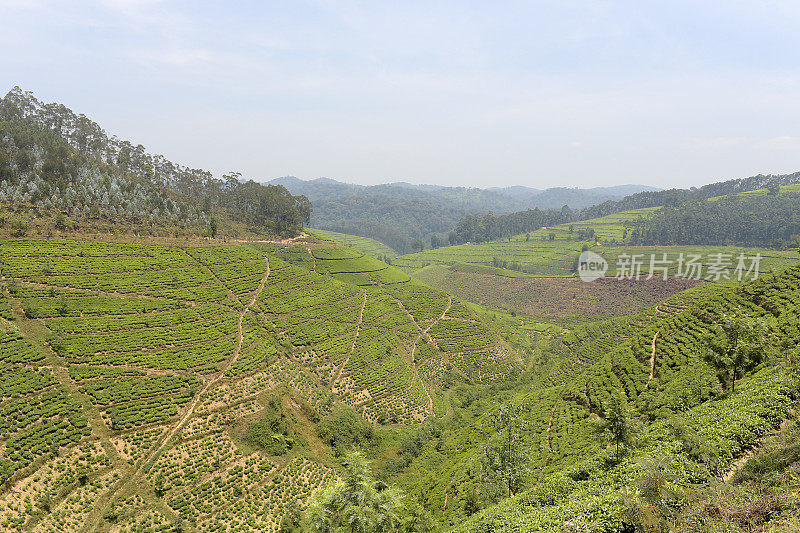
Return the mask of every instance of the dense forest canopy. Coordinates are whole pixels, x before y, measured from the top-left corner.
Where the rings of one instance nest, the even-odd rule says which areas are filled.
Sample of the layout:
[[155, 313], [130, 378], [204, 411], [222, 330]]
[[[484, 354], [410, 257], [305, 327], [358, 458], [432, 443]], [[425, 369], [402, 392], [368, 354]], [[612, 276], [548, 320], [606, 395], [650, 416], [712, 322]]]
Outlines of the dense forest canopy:
[[641, 184], [602, 188], [584, 189], [554, 188], [539, 190], [523, 186], [487, 189], [430, 185], [415, 185], [401, 182], [370, 186], [356, 185], [325, 178], [303, 180], [293, 177], [282, 177], [269, 182], [285, 186], [294, 194], [306, 195], [313, 203], [314, 209], [311, 224], [316, 228], [373, 238], [403, 253], [415, 250], [423, 243], [449, 242], [448, 235], [460, 220], [471, 214], [505, 214], [528, 209], [540, 210], [567, 205], [572, 209], [578, 209], [612, 199], [619, 200], [629, 193], [649, 189]]
[[[704, 201], [711, 198], [768, 188], [772, 191], [778, 191], [781, 186], [800, 183], [800, 172], [786, 175], [761, 175], [711, 184], [699, 188], [641, 192], [627, 197], [619, 201], [612, 201], [580, 210], [574, 210], [565, 205], [560, 210], [552, 209], [546, 210], [532, 209], [501, 215], [467, 215], [455, 225], [450, 243], [484, 242], [532, 231], [548, 226], [597, 218], [624, 211], [653, 207], [665, 206], [653, 223], [645, 228], [640, 226], [634, 242], [645, 244], [723, 244], [728, 243], [751, 244], [771, 244], [796, 234], [791, 221], [780, 220], [782, 216], [791, 214], [790, 210], [791, 200], [782, 201], [761, 199], [752, 207], [759, 210], [761, 218], [749, 220], [754, 230], [748, 231], [741, 219], [736, 221], [738, 201], [734, 198], [715, 206], [714, 212], [702, 213], [702, 206], [715, 205]], [[680, 232], [675, 216], [679, 213], [694, 213], [693, 218], [699, 224], [695, 232], [687, 228]], [[727, 222], [721, 227], [707, 227], [700, 232], [701, 220], [706, 221], [726, 218]], [[766, 223], [776, 232], [771, 239], [764, 235], [754, 238], [755, 232], [767, 232]], [[720, 233], [735, 226], [740, 229], [726, 236]], [[686, 240], [690, 234], [694, 239], [691, 243]], [[748, 198], [740, 202], [750, 202]], [[645, 223], [639, 220], [639, 226]]]
[[727, 244], [781, 246], [800, 238], [800, 193], [783, 193], [758, 196], [730, 196], [711, 201], [707, 200], [685, 202], [678, 205], [668, 205], [649, 216], [637, 221], [631, 233], [632, 244], [687, 245], [692, 244], [723, 245]]
[[694, 187], [687, 189], [673, 189], [658, 191], [646, 191], [628, 196], [618, 201], [610, 201], [585, 209], [581, 214], [584, 219], [596, 218], [623, 211], [660, 206], [674, 206], [684, 202], [697, 201], [722, 196], [772, 187], [776, 187], [800, 183], [800, 171], [791, 174], [781, 175], [766, 175], [760, 174], [755, 176], [712, 183], [698, 188]]
[[203, 227], [209, 224], [215, 207], [222, 208], [230, 218], [252, 225], [260, 230], [282, 235], [296, 233], [302, 224], [309, 222], [312, 206], [307, 197], [291, 195], [286, 188], [279, 185], [262, 185], [252, 181], [243, 182], [236, 172], [217, 178], [210, 172], [173, 163], [161, 155], [150, 154], [143, 147], [107, 134], [98, 124], [60, 104], [40, 102], [33, 94], [14, 87], [0, 102], [0, 199], [13, 204], [29, 204], [38, 211], [59, 210], [71, 216], [105, 217], [130, 217], [133, 221], [168, 222]]

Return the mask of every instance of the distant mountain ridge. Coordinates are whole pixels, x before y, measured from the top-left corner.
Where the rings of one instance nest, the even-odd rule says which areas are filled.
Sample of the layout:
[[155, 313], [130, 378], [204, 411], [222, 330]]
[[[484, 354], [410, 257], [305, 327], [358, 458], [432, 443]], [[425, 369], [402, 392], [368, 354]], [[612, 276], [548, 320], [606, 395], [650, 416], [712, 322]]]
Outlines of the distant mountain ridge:
[[619, 200], [627, 196], [643, 192], [653, 192], [661, 190], [653, 186], [628, 184], [618, 186], [590, 188], [586, 189], [578, 188], [556, 187], [543, 190], [521, 186], [514, 186], [501, 188], [497, 187], [487, 189], [531, 205], [527, 207], [545, 209], [559, 209], [565, 205], [573, 209], [581, 209], [609, 201]]
[[[610, 200], [582, 209], [553, 208], [542, 210], [523, 209], [516, 212], [497, 215], [491, 213], [482, 215], [470, 214], [459, 221], [454, 228], [451, 243], [484, 242], [532, 231], [543, 227], [598, 218], [620, 212], [646, 208], [661, 207], [672, 209], [686, 204], [729, 195], [768, 188], [777, 192], [781, 186], [795, 185], [800, 184], [800, 171], [792, 174], [780, 175], [760, 175], [718, 182], [689, 189], [675, 189], [639, 192], [625, 197], [620, 200]], [[732, 209], [725, 215], [729, 218], [745, 215]], [[786, 234], [791, 226], [784, 225], [781, 231], [785, 237], [790, 237], [792, 233]], [[770, 242], [762, 236], [757, 242]], [[794, 220], [793, 215], [788, 215], [789, 219]], [[770, 211], [775, 206], [771, 206], [765, 213]], [[671, 234], [678, 233], [670, 229]], [[679, 225], [673, 220], [672, 225]], [[719, 220], [712, 224], [719, 225]], [[664, 234], [660, 239], [667, 239]], [[792, 205], [784, 208], [791, 209]]]
[[305, 194], [312, 200], [330, 194], [338, 196], [356, 191], [381, 190], [388, 188], [398, 188], [407, 190], [428, 192], [437, 191], [466, 191], [495, 193], [509, 199], [514, 203], [522, 204], [526, 207], [543, 209], [562, 201], [557, 207], [567, 205], [572, 209], [578, 209], [611, 200], [618, 200], [627, 196], [643, 192], [653, 192], [663, 190], [657, 187], [639, 184], [628, 184], [615, 186], [586, 188], [570, 187], [556, 187], [545, 189], [540, 189], [519, 185], [504, 187], [489, 187], [484, 189], [473, 187], [456, 187], [434, 184], [417, 184], [401, 181], [375, 185], [360, 185], [323, 177], [305, 180], [292, 176], [286, 176], [269, 180], [268, 184], [281, 185], [297, 194]]
[[465, 215], [490, 213], [503, 214], [530, 209], [559, 209], [565, 205], [575, 210], [606, 202], [617, 201], [634, 192], [654, 191], [659, 189], [642, 185], [627, 185], [587, 189], [556, 188], [541, 190], [523, 186], [485, 189], [399, 182], [368, 186], [341, 182], [328, 178], [305, 180], [290, 176], [270, 180], [267, 184], [284, 186], [291, 194], [306, 196], [314, 206], [311, 223], [316, 228], [369, 237], [378, 240], [400, 252], [411, 251], [413, 241], [427, 241], [432, 235], [445, 236]]

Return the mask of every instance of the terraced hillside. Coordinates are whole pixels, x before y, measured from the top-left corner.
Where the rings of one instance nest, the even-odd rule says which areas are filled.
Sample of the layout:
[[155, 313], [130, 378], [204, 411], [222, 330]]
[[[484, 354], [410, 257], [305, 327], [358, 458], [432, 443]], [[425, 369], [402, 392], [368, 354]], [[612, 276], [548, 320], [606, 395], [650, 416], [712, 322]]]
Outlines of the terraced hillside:
[[[399, 476], [439, 519], [456, 531], [627, 531], [636, 526], [645, 531], [648, 516], [666, 530], [690, 530], [692, 494], [713, 499], [713, 486], [749, 450], [790, 416], [800, 397], [800, 378], [795, 370], [800, 336], [800, 269], [795, 268], [735, 287], [706, 284], [677, 295], [641, 313], [553, 334], [548, 348], [520, 386], [476, 397], [465, 394], [457, 411], [459, 423], [426, 430], [430, 436], [420, 445], [402, 450]], [[728, 315], [763, 324], [761, 359], [740, 371], [735, 388], [719, 376], [704, 353], [710, 336], [721, 335], [720, 325]], [[490, 478], [492, 453], [498, 447], [519, 447], [515, 456], [524, 458], [512, 475], [519, 476], [510, 495], [507, 483]], [[620, 405], [634, 436], [624, 442], [619, 457], [612, 441], [600, 431], [615, 405]], [[654, 462], [662, 479], [657, 497], [647, 492]], [[794, 531], [779, 509], [773, 516], [777, 531]]]
[[[310, 493], [337, 476], [312, 423], [348, 408], [375, 423], [411, 423], [446, 414], [449, 405], [440, 388], [445, 379], [485, 384], [516, 374], [522, 362], [503, 340], [459, 301], [371, 258], [345, 248], [285, 249], [271, 245], [185, 248], [57, 240], [10, 240], [0, 242], [0, 267], [4, 287], [0, 301], [1, 428], [0, 439], [0, 525], [5, 530], [96, 530], [147, 531], [175, 528], [238, 531], [277, 531], [283, 517], [306, 505]], [[294, 435], [291, 442], [274, 433], [291, 451], [275, 454], [248, 443], [243, 433], [274, 404], [272, 393], [279, 394], [278, 409]], [[294, 264], [277, 256], [303, 257]]]
[[[538, 276], [573, 276], [584, 243], [575, 242], [540, 242], [539, 241], [495, 242], [483, 244], [452, 246], [400, 256], [392, 264], [411, 273], [429, 264], [470, 264], [491, 266], [498, 261], [508, 269], [519, 270]], [[729, 261], [729, 273], [736, 270], [738, 259], [743, 254], [746, 260], [744, 267], [749, 268], [751, 258], [759, 253], [761, 258], [757, 268], [760, 274], [787, 268], [800, 262], [800, 257], [795, 250], [781, 251], [766, 249], [729, 246], [591, 246], [591, 250], [603, 256], [610, 265], [606, 276], [630, 275], [630, 269], [623, 270], [623, 266], [629, 266], [631, 257], [636, 255], [640, 263], [639, 273], [646, 275], [652, 271], [655, 275], [663, 275], [663, 270], [651, 268], [650, 257], [655, 256], [657, 268], [658, 262], [665, 259], [669, 276], [678, 275], [681, 253], [686, 263], [690, 255], [700, 255], [699, 262], [705, 265], [712, 263], [719, 253]], [[704, 265], [701, 278], [719, 281]]]
[[388, 246], [376, 240], [369, 238], [330, 231], [317, 229], [309, 230], [316, 236], [322, 239], [328, 240], [354, 249], [376, 258], [387, 258], [392, 259], [398, 255], [397, 252]]
[[655, 207], [625, 211], [593, 219], [567, 224], [561, 224], [539, 229], [528, 233], [512, 236], [511, 241], [542, 240], [550, 240], [550, 233], [554, 235], [554, 240], [572, 241], [581, 240], [597, 240], [610, 243], [622, 243], [627, 236], [629, 230], [637, 219], [644, 217], [661, 208]]
[[314, 259], [314, 270], [320, 273], [329, 274], [336, 279], [357, 285], [390, 285], [410, 282], [410, 276], [404, 272], [381, 261], [371, 256], [349, 248], [324, 248], [312, 250], [311, 254]]

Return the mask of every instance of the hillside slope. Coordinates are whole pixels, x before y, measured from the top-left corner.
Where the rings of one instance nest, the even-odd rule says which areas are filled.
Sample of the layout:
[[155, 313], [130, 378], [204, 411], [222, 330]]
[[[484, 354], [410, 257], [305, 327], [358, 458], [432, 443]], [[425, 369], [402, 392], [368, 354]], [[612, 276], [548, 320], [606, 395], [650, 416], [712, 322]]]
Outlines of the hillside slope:
[[46, 104], [16, 86], [0, 100], [0, 209], [3, 213], [0, 234], [22, 236], [28, 233], [49, 234], [65, 232], [150, 234], [163, 235], [243, 234], [248, 232], [265, 235], [295, 236], [309, 219], [312, 206], [306, 197], [290, 195], [284, 187], [260, 185], [252, 181], [243, 182], [235, 172], [218, 178], [206, 171], [173, 163], [162, 156], [148, 153], [143, 146], [111, 136], [96, 123], [60, 104]]
[[[776, 196], [780, 190], [791, 192], [800, 182], [800, 172], [784, 175], [761, 175], [715, 183], [698, 188], [654, 191], [646, 191], [628, 196], [618, 201], [610, 201], [580, 210], [561, 208], [545, 210], [532, 209], [499, 215], [489, 214], [479, 215], [471, 214], [458, 221], [453, 230], [455, 243], [482, 242], [510, 238], [515, 235], [535, 232], [543, 227], [572, 225], [573, 223], [606, 217], [619, 214], [618, 220], [632, 222], [636, 219], [623, 218], [625, 212], [650, 211], [664, 207], [673, 208], [685, 204], [701, 203], [707, 200], [717, 200], [723, 196], [747, 197], [755, 191], [773, 191]], [[570, 232], [570, 237], [584, 240], [593, 236]]]
[[[337, 263], [343, 253], [352, 271], [383, 272], [347, 248], [287, 249], [271, 244], [272, 254], [247, 246], [184, 248], [59, 240], [8, 240], [0, 242], [0, 270], [3, 274], [0, 409], [3, 414], [0, 455], [0, 522], [4, 529], [106, 530], [117, 524], [125, 530], [180, 527], [201, 529], [276, 530], [283, 516], [306, 504], [312, 491], [336, 476], [327, 445], [321, 442], [315, 425], [351, 411], [374, 423], [407, 423], [445, 414], [447, 398], [437, 392], [444, 379], [480, 383], [503, 379], [517, 372], [520, 363], [505, 343], [457, 300], [405, 278], [388, 283], [384, 277], [356, 286], [278, 258], [296, 256]], [[253, 435], [255, 422], [279, 411], [281, 422], [263, 439]]]
[[[790, 415], [800, 397], [800, 379], [795, 368], [800, 330], [800, 269], [796, 268], [733, 288], [706, 285], [671, 298], [656, 307], [636, 315], [584, 327], [554, 337], [542, 357], [516, 387], [488, 391], [476, 397], [464, 392], [453, 424], [444, 423], [417, 446], [403, 449], [398, 476], [435, 514], [438, 520], [458, 531], [626, 531], [638, 522], [650, 503], [667, 531], [670, 509], [683, 510], [693, 500], [666, 497], [648, 503], [645, 483], [652, 461], [661, 464], [670, 488], [700, 490], [705, 497], [713, 497], [712, 487], [743, 454]], [[765, 324], [764, 358], [740, 372], [735, 388], [720, 378], [703, 354], [707, 335], [721, 335], [719, 325], [727, 315]], [[491, 475], [491, 451], [498, 446], [516, 447], [525, 467], [517, 471], [520, 479], [509, 499], [508, 486]], [[624, 442], [620, 454], [599, 429], [616, 403], [620, 403], [635, 434]], [[504, 426], [495, 423], [511, 407], [516, 415]]]

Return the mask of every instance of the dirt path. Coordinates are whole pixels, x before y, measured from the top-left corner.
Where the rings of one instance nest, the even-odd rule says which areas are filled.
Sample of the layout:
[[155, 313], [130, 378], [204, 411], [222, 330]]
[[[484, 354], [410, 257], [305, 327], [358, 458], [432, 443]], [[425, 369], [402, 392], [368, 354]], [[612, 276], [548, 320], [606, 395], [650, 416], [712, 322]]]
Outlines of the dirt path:
[[312, 248], [307, 248], [307, 250], [311, 258], [312, 262], [312, 271], [316, 273], [317, 272], [316, 267], [316, 258], [315, 258], [311, 249]]
[[[97, 437], [103, 450], [109, 458], [114, 468], [123, 473], [130, 471], [131, 467], [119, 454], [117, 449], [110, 440], [111, 433], [102, 418], [100, 411], [80, 389], [79, 385], [70, 377], [68, 362], [55, 352], [46, 341], [53, 334], [46, 326], [43, 320], [25, 318], [19, 298], [8, 298], [17, 317], [15, 323], [33, 345], [46, 356], [46, 362], [61, 386], [67, 390], [71, 397], [78, 399], [93, 436]], [[152, 505], [160, 510], [170, 519], [176, 517], [175, 513], [162, 502], [152, 502]], [[32, 529], [42, 516], [37, 514], [26, 523], [26, 529]], [[69, 496], [71, 491], [59, 495], [58, 499], [53, 503], [53, 507]]]
[[[788, 418], [792, 415], [788, 415], [781, 423], [777, 431], [768, 434], [761, 437], [754, 446], [735, 461], [730, 468], [722, 477], [723, 482], [727, 482], [731, 481], [738, 471], [753, 457], [757, 454], [761, 446], [766, 438], [784, 430], [794, 417]], [[794, 409], [789, 413], [793, 414]]]
[[210, 380], [194, 397], [182, 418], [173, 428], [162, 441], [160, 445], [151, 453], [146, 462], [157, 458], [160, 453], [166, 445], [183, 426], [193, 414], [197, 404], [203, 394], [222, 379], [225, 373], [238, 358], [240, 354], [243, 342], [243, 319], [262, 291], [270, 273], [268, 258], [264, 258], [267, 264], [265, 273], [257, 289], [238, 317], [237, 326], [237, 340], [236, 347], [232, 355], [214, 379]]
[[113, 496], [121, 491], [149, 485], [143, 477], [176, 435], [183, 427], [193, 414], [203, 394], [219, 382], [224, 377], [225, 373], [238, 358], [241, 351], [243, 340], [243, 321], [245, 316], [263, 290], [270, 273], [269, 261], [265, 256], [266, 270], [257, 289], [253, 294], [250, 300], [239, 314], [237, 325], [237, 344], [233, 353], [221, 370], [198, 391], [177, 423], [160, 439], [151, 452], [137, 461], [133, 470], [104, 495], [102, 499], [106, 504], [96, 507], [83, 529], [88, 532], [97, 530], [103, 515], [113, 502]]
[[[423, 331], [422, 329], [420, 337], [424, 336], [433, 344], [438, 348], [438, 344], [436, 342], [428, 333], [432, 327], [442, 320], [443, 320], [446, 314], [450, 310], [452, 303], [452, 297], [448, 295], [448, 302], [445, 308], [439, 317], [431, 322]], [[412, 320], [414, 320], [412, 315]]]
[[344, 361], [339, 369], [335, 378], [333, 381], [333, 386], [332, 391], [337, 394], [338, 388], [338, 384], [344, 369], [351, 357], [354, 351], [356, 342], [363, 322], [363, 314], [367, 299], [367, 294], [366, 290], [363, 290], [363, 298], [361, 307], [359, 313], [358, 320], [357, 320], [355, 333], [351, 347]]
[[[209, 275], [223, 287], [228, 291], [228, 297], [236, 301], [242, 302], [233, 291], [212, 271], [210, 267], [199, 260], [187, 252], [187, 254], [197, 265], [206, 270]], [[269, 267], [267, 267], [267, 272], [269, 271]]]
[[539, 479], [549, 463], [550, 457], [552, 450], [552, 440], [551, 433], [554, 417], [555, 412], [558, 405], [558, 401], [556, 401], [553, 406], [551, 413], [546, 431], [547, 443], [547, 456], [544, 464], [541, 469], [539, 473]]
[[651, 350], [650, 367], [650, 372], [648, 382], [654, 379], [654, 375], [656, 359], [656, 342], [660, 332], [656, 332], [652, 340]]
[[[433, 401], [430, 393], [424, 382], [419, 375], [417, 367], [414, 358], [418, 343], [423, 336], [428, 336], [427, 333], [435, 324], [444, 319], [446, 314], [450, 309], [452, 305], [452, 297], [448, 295], [448, 302], [444, 310], [438, 319], [434, 320], [428, 327], [423, 330], [414, 318], [412, 314], [407, 310], [399, 300], [395, 300], [402, 310], [406, 312], [411, 320], [420, 331], [413, 344], [410, 356], [412, 365], [412, 385], [415, 378], [418, 379], [428, 399], [428, 411], [434, 415]], [[435, 345], [437, 344], [431, 339], [432, 343]]]
[[259, 240], [237, 239], [231, 239], [231, 242], [242, 244], [278, 244], [285, 245], [292, 244], [295, 242], [309, 237], [309, 233], [303, 232], [299, 235], [291, 238], [279, 240]]
[[554, 418], [554, 414], [556, 410], [558, 403], [556, 402], [553, 407], [551, 413], [546, 431], [548, 444], [548, 453], [551, 447], [551, 431]]

